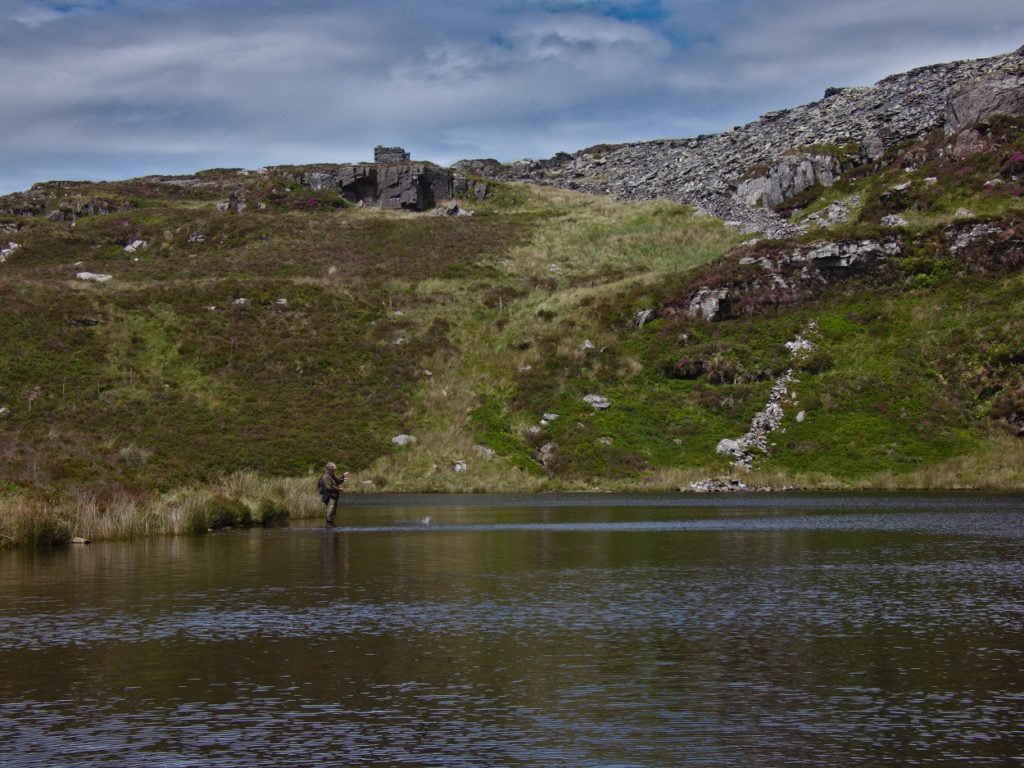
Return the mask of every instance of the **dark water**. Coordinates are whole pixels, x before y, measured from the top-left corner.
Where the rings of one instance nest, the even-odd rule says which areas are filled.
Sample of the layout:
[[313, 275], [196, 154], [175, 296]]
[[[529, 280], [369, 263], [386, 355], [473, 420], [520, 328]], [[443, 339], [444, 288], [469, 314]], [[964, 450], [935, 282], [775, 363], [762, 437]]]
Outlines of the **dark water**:
[[347, 526], [331, 532], [309, 526], [38, 552], [0, 553], [0, 766], [1024, 766], [1024, 500], [1015, 496], [786, 496], [709, 498], [588, 496], [584, 497], [434, 497], [365, 499], [339, 516]]

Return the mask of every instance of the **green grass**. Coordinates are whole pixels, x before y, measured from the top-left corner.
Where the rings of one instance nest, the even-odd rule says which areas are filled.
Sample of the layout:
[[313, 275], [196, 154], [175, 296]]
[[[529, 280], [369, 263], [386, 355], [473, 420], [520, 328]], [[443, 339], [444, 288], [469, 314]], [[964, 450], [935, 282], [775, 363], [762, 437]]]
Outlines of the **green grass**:
[[[287, 170], [261, 175], [219, 169], [187, 179], [44, 187], [31, 193], [46, 211], [73, 197], [118, 200], [126, 209], [67, 222], [0, 214], [0, 224], [19, 225], [7, 238], [23, 245], [0, 270], [0, 404], [11, 412], [0, 424], [0, 490], [23, 505], [80, 491], [100, 507], [125, 493], [142, 521], [90, 526], [100, 531], [177, 531], [210, 527], [201, 492], [179, 489], [219, 487], [239, 471], [253, 473], [249, 486], [302, 477], [330, 458], [355, 471], [353, 490], [514, 490], [676, 487], [702, 475], [730, 472], [728, 461], [714, 452], [719, 439], [742, 435], [776, 379], [791, 364], [784, 343], [816, 321], [819, 351], [802, 367], [772, 454], [756, 463], [763, 476], [833, 487], [941, 485], [939, 466], [955, 485], [1018, 487], [1019, 476], [999, 462], [992, 478], [967, 457], [1007, 453], [998, 424], [1024, 407], [1019, 340], [1024, 330], [1024, 283], [1017, 272], [968, 273], [957, 261], [936, 255], [943, 231], [961, 204], [1011, 223], [1020, 221], [1013, 178], [1021, 131], [1013, 122], [996, 126], [993, 151], [972, 161], [970, 174], [938, 157], [931, 146], [902, 148], [877, 166], [856, 172], [810, 202], [808, 210], [857, 192], [864, 205], [834, 236], [860, 237], [879, 232], [878, 217], [896, 207], [913, 222], [904, 235], [910, 253], [878, 279], [850, 282], [789, 306], [711, 324], [686, 318], [678, 309], [704, 279], [739, 268], [727, 254], [741, 240], [716, 221], [667, 202], [621, 203], [553, 189], [491, 182], [487, 199], [466, 204], [476, 215], [456, 219], [347, 207], [335, 193], [301, 190]], [[281, 511], [282, 495], [230, 488], [216, 493], [245, 503], [255, 522]], [[82, 529], [84, 523], [48, 514], [27, 540]], [[73, 279], [83, 269], [111, 273], [114, 280], [98, 286]], [[235, 191], [249, 206], [241, 215], [215, 209]], [[611, 408], [597, 412], [582, 400], [591, 392], [609, 397]], [[389, 440], [400, 432], [417, 436], [416, 446], [397, 450]], [[895, 182], [912, 180], [907, 196], [885, 197]], [[548, 442], [556, 446], [543, 468], [533, 455]], [[980, 181], [994, 173], [1006, 178], [995, 194]], [[656, 317], [638, 329], [636, 313], [656, 309]], [[123, 245], [138, 238], [147, 248], [129, 255]]]

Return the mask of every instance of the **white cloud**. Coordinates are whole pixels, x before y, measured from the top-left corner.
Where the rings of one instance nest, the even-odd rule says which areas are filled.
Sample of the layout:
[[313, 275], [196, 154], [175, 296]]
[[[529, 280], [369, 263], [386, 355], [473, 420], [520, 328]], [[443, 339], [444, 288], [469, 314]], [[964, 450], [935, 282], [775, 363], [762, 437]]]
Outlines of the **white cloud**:
[[11, 1], [7, 25], [0, 25], [0, 117], [2, 189], [9, 190], [52, 175], [120, 176], [161, 170], [183, 172], [208, 166], [366, 159], [375, 143], [404, 144], [417, 156], [447, 162], [466, 155], [540, 156], [597, 143], [708, 132], [744, 122], [766, 110], [816, 99], [826, 85], [867, 84], [888, 74], [931, 62], [1007, 51], [1024, 42], [1024, 2], [995, 0], [969, 6], [958, 0], [832, 0], [525, 0], [420, 2], [392, 0], [375, 5], [334, 0], [121, 0], [117, 4], [93, 0], [62, 13], [49, 3]]

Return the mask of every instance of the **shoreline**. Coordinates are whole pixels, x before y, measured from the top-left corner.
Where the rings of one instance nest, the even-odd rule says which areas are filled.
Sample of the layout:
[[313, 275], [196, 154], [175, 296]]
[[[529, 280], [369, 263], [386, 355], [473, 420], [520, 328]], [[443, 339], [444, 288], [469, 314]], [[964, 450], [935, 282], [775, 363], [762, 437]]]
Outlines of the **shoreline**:
[[[78, 539], [91, 542], [148, 538], [156, 536], [202, 535], [215, 530], [278, 526], [292, 520], [321, 518], [323, 507], [314, 491], [315, 477], [271, 478], [243, 471], [206, 486], [175, 490], [161, 494], [155, 492], [119, 493], [104, 497], [81, 490], [54, 499], [35, 489], [0, 499], [0, 549], [63, 545]], [[440, 483], [383, 490], [355, 483], [343, 493], [341, 506], [358, 507], [392, 506], [397, 502], [428, 507], [432, 501], [460, 502], [460, 506], [478, 499], [480, 506], [493, 506], [496, 497], [506, 497], [498, 504], [503, 507], [532, 506], [538, 501], [567, 506], [598, 506], [609, 496], [672, 497], [702, 505], [729, 499], [736, 501], [763, 498], [887, 494], [931, 496], [978, 495], [1024, 496], [1024, 483], [1014, 482], [1001, 486], [990, 482], [937, 484], [919, 482], [893, 483], [892, 477], [843, 484], [832, 477], [823, 483], [766, 483], [764, 477], [751, 472], [742, 488], [722, 482], [738, 478], [714, 478], [724, 486], [701, 491], [680, 485], [615, 482], [597, 486], [593, 484], [554, 482], [543, 487], [517, 488], [511, 484], [495, 489], [441, 487]]]

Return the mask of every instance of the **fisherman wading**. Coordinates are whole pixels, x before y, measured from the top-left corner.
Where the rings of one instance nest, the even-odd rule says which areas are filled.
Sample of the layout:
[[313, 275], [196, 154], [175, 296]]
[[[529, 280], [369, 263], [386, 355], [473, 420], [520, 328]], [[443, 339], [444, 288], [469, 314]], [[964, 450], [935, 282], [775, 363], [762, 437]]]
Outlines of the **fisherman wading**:
[[333, 526], [342, 485], [351, 474], [347, 471], [343, 472], [340, 477], [336, 474], [337, 465], [330, 461], [325, 467], [325, 471], [318, 481], [317, 488], [326, 509], [326, 526]]

